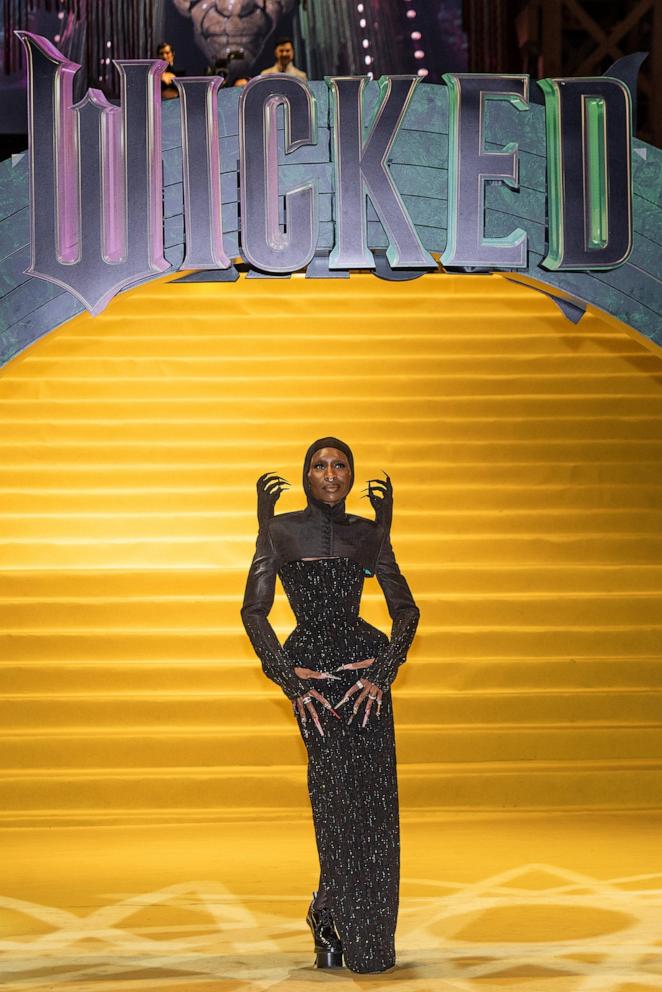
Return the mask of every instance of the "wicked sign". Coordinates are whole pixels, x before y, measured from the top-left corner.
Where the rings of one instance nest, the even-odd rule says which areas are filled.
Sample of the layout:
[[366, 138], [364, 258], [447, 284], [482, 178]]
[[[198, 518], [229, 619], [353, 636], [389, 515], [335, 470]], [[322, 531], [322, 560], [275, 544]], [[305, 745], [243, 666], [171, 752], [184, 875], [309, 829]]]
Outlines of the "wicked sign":
[[[73, 103], [73, 80], [78, 68], [42, 36], [20, 33], [28, 59], [30, 264], [25, 272], [69, 290], [94, 314], [123, 288], [172, 269], [230, 270], [232, 257], [222, 211], [222, 117], [218, 103], [226, 97], [218, 77], [178, 78], [184, 256], [175, 266], [165, 255], [160, 75], [166, 64], [158, 60], [114, 61], [122, 85], [119, 105], [111, 105], [100, 91], [91, 88], [80, 102]], [[332, 233], [325, 257], [328, 272], [375, 268], [369, 216], [375, 216], [385, 236], [386, 259], [392, 270], [424, 271], [439, 268], [432, 251], [438, 247], [444, 269], [524, 271], [530, 264], [528, 231], [521, 225], [497, 235], [485, 229], [486, 191], [497, 184], [518, 191], [520, 180], [519, 144], [504, 128], [496, 148], [486, 140], [486, 109], [500, 101], [516, 116], [530, 113], [530, 81], [527, 75], [446, 74], [448, 136], [423, 129], [424, 142], [437, 143], [446, 173], [445, 244], [425, 244], [395, 178], [391, 155], [422, 82], [416, 76], [382, 76], [366, 113], [366, 77], [332, 77], [325, 79], [331, 183], [329, 215]], [[545, 110], [545, 194], [532, 221], [545, 229], [545, 245], [538, 265], [547, 272], [611, 270], [624, 264], [632, 251], [631, 98], [628, 86], [616, 77], [541, 79]], [[319, 89], [288, 75], [272, 74], [253, 79], [231, 103], [236, 117], [237, 234], [231, 250], [259, 274], [284, 274], [308, 268], [322, 244], [319, 178], [314, 175], [283, 192], [279, 187], [279, 167], [303, 148], [315, 149], [319, 140]]]

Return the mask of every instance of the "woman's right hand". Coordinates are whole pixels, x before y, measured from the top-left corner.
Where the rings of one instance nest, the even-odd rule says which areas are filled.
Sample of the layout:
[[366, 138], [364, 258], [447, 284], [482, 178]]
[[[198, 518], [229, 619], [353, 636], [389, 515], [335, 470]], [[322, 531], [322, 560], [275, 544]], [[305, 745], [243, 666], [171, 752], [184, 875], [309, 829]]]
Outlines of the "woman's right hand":
[[[315, 689], [309, 689], [305, 694], [296, 698], [293, 702], [293, 708], [296, 716], [297, 709], [304, 729], [304, 733], [308, 733], [306, 726], [307, 722], [306, 709], [310, 714], [312, 719], [320, 734], [324, 737], [324, 732], [319, 720], [319, 717], [311, 699], [316, 699], [338, 719], [342, 719], [336, 711], [332, 704], [319, 692]], [[315, 673], [316, 676], [319, 675], [323, 676], [325, 673]]]

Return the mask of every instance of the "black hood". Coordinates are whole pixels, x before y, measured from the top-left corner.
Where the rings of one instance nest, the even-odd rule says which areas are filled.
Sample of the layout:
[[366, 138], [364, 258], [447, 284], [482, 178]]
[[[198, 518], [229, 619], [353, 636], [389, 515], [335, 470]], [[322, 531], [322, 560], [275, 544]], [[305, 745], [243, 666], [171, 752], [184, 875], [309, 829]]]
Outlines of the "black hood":
[[312, 494], [310, 482], [307, 476], [310, 466], [311, 459], [315, 452], [323, 448], [334, 448], [344, 452], [350, 465], [351, 477], [348, 493], [350, 491], [354, 482], [354, 462], [352, 450], [347, 444], [335, 437], [326, 437], [315, 440], [309, 447], [304, 458], [303, 469], [303, 487], [309, 507], [313, 507], [336, 520], [344, 519], [346, 515], [345, 508], [345, 497], [333, 506], [315, 498]]

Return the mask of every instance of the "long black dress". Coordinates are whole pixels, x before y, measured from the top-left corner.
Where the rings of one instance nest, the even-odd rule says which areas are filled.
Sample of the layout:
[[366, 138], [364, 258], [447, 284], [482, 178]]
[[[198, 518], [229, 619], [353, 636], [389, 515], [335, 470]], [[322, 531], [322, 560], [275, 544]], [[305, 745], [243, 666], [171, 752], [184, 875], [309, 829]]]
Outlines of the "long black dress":
[[[374, 710], [362, 728], [364, 705], [349, 724], [353, 700], [340, 708], [341, 721], [322, 706], [316, 706], [325, 736], [321, 736], [309, 716], [304, 726], [297, 712], [297, 721], [308, 752], [308, 784], [321, 869], [320, 886], [325, 888], [348, 968], [358, 972], [385, 970], [395, 963], [394, 937], [398, 913], [400, 852], [398, 790], [391, 692], [384, 694], [379, 719]], [[280, 570], [280, 578], [298, 624], [283, 646], [295, 663], [316, 671], [331, 671], [341, 664], [375, 657], [388, 643], [388, 638], [358, 616], [364, 577], [361, 567], [349, 558], [330, 558], [313, 561], [293, 561]], [[338, 702], [362, 674], [368, 675], [368, 669], [339, 671], [342, 681], [309, 680], [332, 703]]]
[[[241, 618], [266, 674], [293, 700], [314, 687], [335, 705], [363, 674], [383, 690], [381, 714], [377, 719], [375, 702], [366, 726], [362, 726], [365, 703], [351, 722], [353, 699], [340, 709], [341, 721], [314, 700], [325, 736], [321, 736], [309, 715], [306, 724], [296, 717], [308, 754], [308, 783], [323, 885], [340, 939], [347, 967], [354, 972], [380, 972], [395, 965], [394, 937], [399, 903], [399, 808], [393, 711], [390, 687], [413, 639], [420, 614], [397, 564], [387, 532], [381, 535], [373, 571], [365, 565], [365, 542], [358, 539], [374, 522], [345, 512], [330, 513], [310, 499], [305, 511], [276, 516], [261, 530], [247, 583]], [[390, 638], [358, 616], [364, 580], [367, 574], [377, 575], [393, 621]], [[267, 618], [273, 602], [277, 573], [298, 622], [282, 648]], [[342, 680], [299, 679], [293, 672], [295, 665], [326, 672], [344, 663], [376, 658], [371, 667], [335, 672]], [[303, 560], [304, 555], [318, 556], [317, 560]]]

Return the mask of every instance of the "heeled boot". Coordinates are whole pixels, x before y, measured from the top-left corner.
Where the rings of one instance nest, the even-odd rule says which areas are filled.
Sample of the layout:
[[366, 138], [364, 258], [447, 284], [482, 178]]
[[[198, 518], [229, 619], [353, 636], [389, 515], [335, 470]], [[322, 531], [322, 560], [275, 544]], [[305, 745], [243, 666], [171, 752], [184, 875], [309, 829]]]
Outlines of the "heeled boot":
[[315, 891], [305, 919], [313, 934], [316, 957], [316, 968], [342, 967], [343, 963], [342, 950], [342, 945], [334, 926], [330, 909], [325, 906], [319, 909], [315, 907], [316, 892]]

